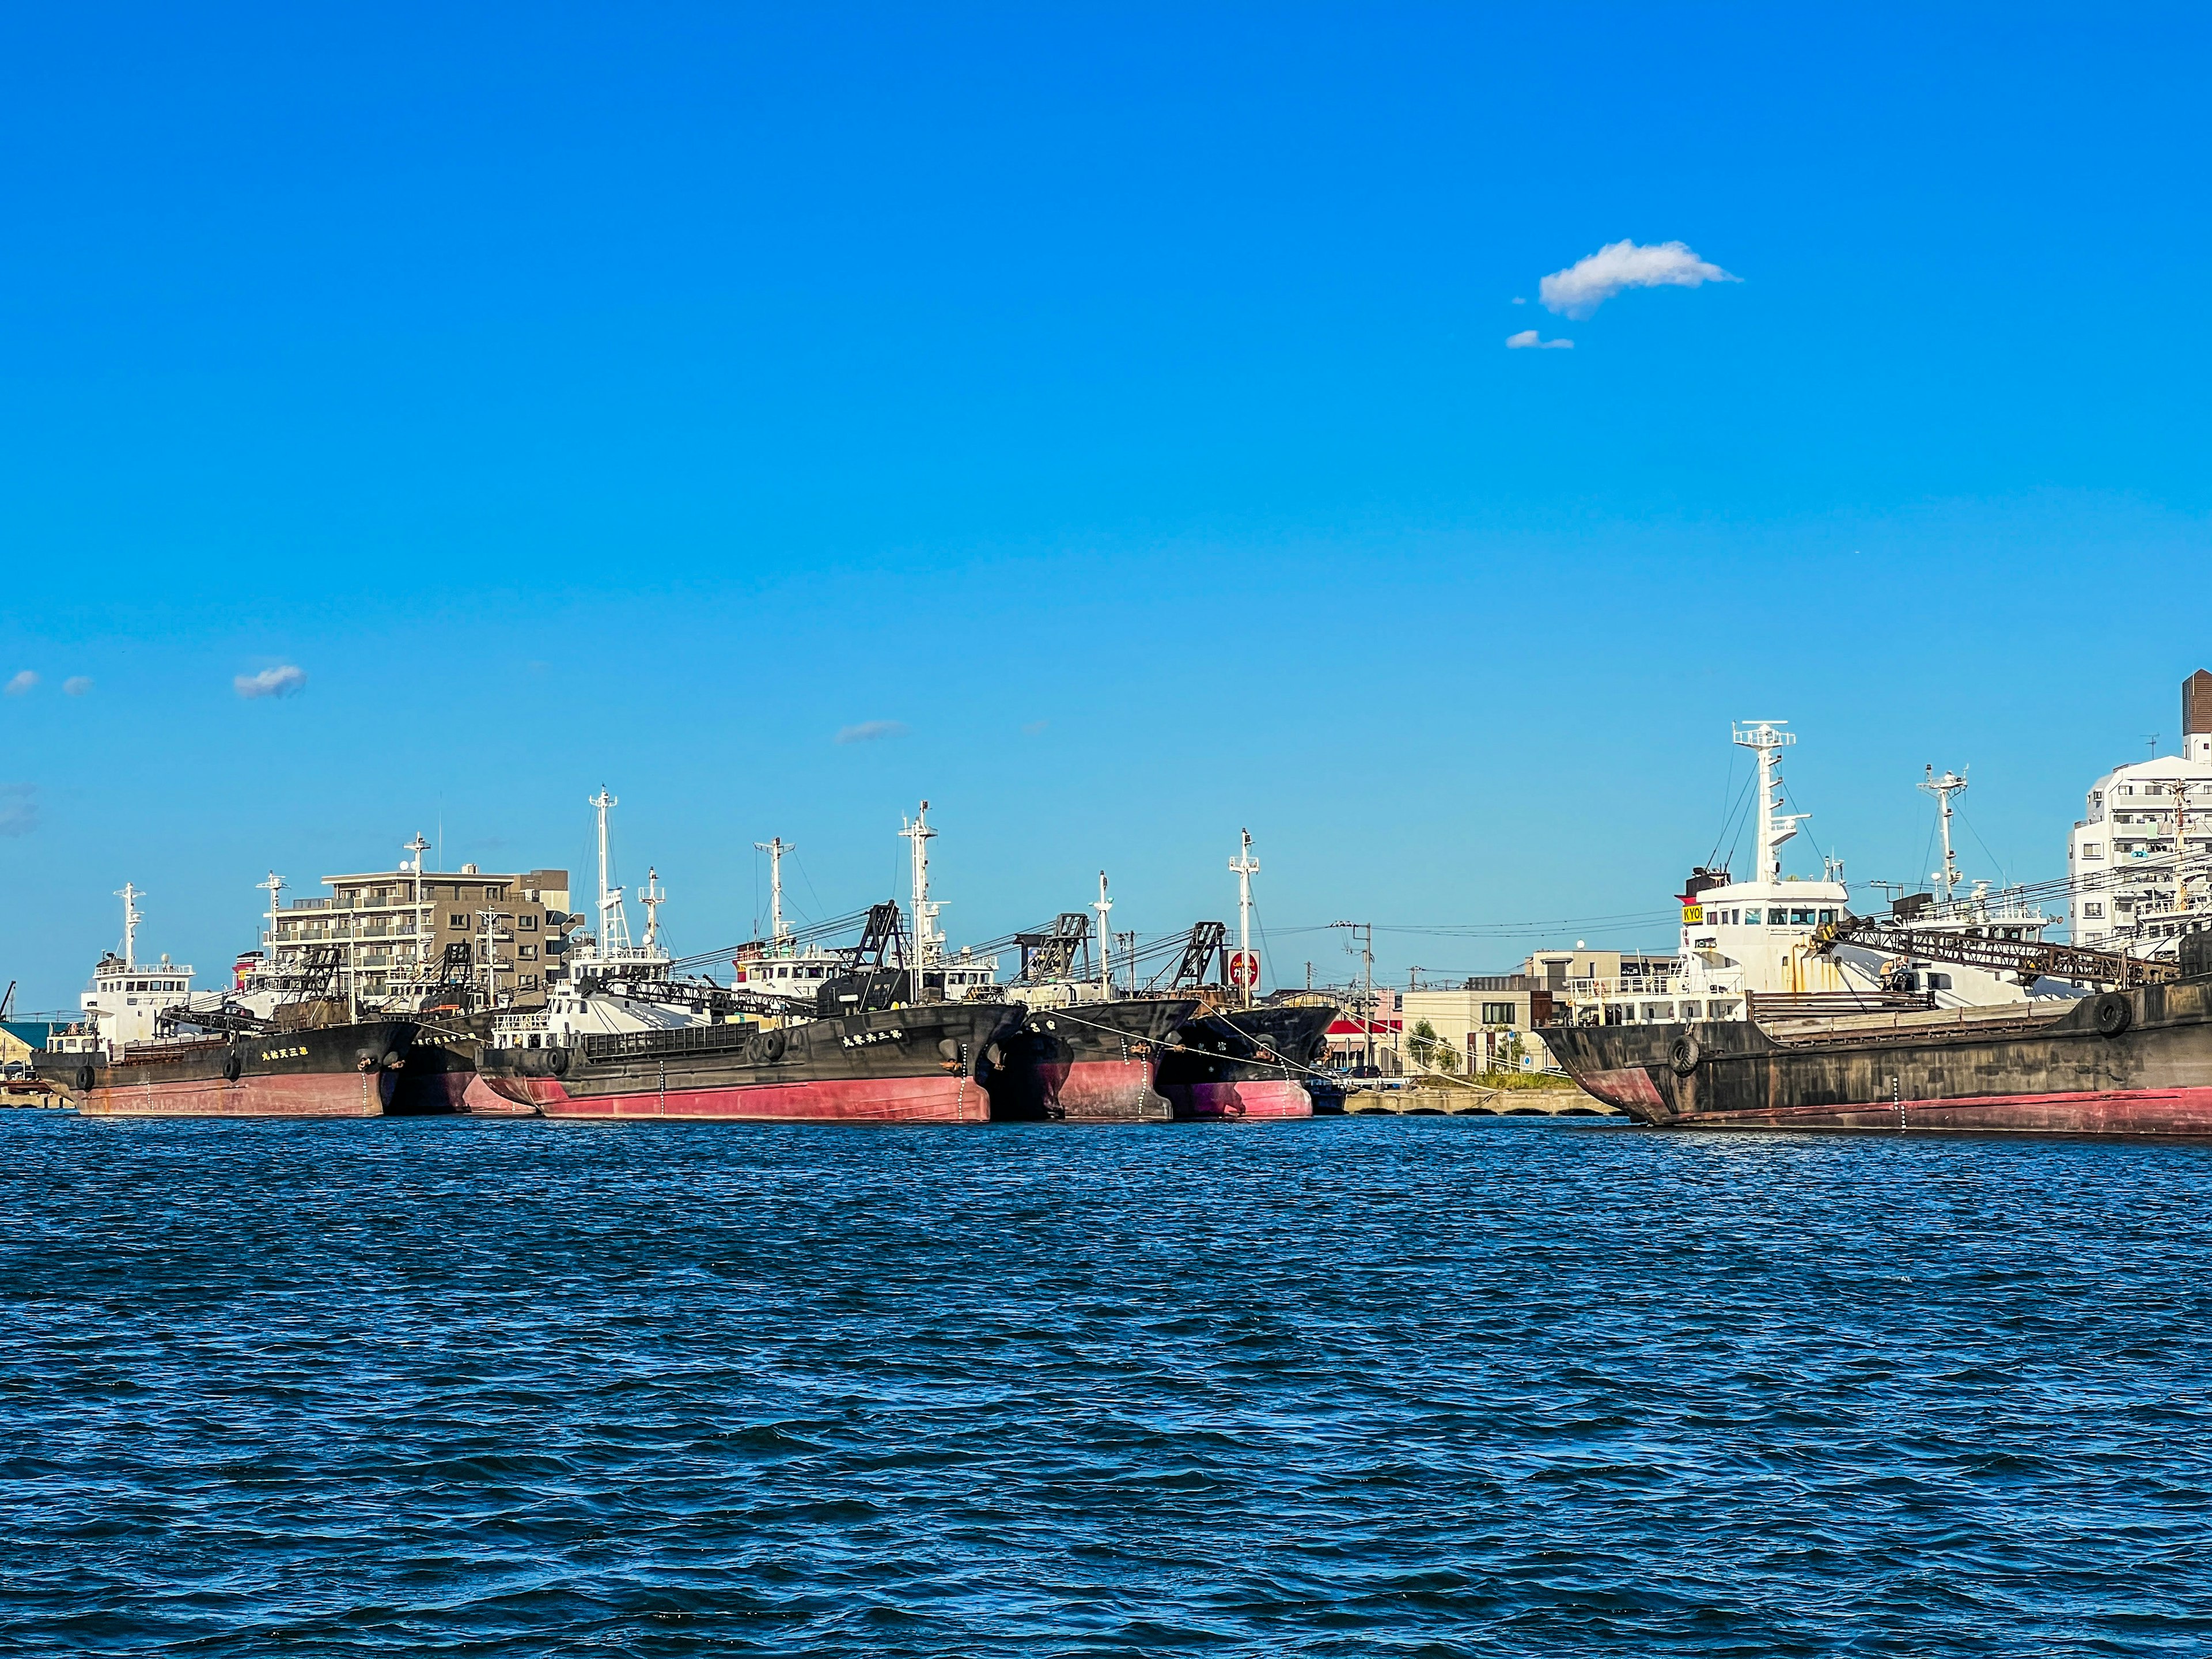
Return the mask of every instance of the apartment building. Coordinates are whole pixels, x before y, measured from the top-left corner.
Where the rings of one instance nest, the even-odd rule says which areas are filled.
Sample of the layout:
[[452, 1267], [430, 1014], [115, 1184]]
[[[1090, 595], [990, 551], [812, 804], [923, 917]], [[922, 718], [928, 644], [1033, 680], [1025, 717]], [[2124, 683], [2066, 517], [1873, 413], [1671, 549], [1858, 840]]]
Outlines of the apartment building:
[[330, 896], [272, 903], [262, 942], [271, 968], [281, 974], [302, 972], [316, 951], [334, 946], [339, 953], [340, 988], [368, 1005], [413, 997], [428, 986], [463, 982], [490, 1006], [529, 1008], [544, 1004], [549, 981], [560, 976], [574, 926], [567, 871], [539, 869], [520, 874], [492, 874], [467, 863], [453, 872], [418, 872], [410, 868], [325, 876]]

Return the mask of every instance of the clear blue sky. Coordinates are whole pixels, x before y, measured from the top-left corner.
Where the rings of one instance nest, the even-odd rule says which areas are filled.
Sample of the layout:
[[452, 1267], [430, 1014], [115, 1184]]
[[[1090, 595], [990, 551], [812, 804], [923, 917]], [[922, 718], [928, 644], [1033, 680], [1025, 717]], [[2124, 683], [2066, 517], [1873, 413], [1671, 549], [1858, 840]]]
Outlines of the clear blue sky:
[[[835, 912], [894, 890], [899, 813], [931, 797], [950, 932], [972, 939], [1084, 902], [1107, 866], [1126, 922], [1152, 932], [1229, 910], [1237, 830], [1253, 828], [1278, 976], [1346, 966], [1320, 922], [1482, 923], [1659, 912], [1718, 830], [1739, 715], [1793, 721], [1792, 792], [1855, 881], [1926, 871], [1922, 765], [1971, 766], [1969, 868], [2049, 878], [2092, 776], [2175, 735], [2177, 683], [2212, 657], [2207, 625], [2206, 23], [2190, 9], [1391, 8], [853, 9], [653, 7], [15, 8], [1, 27], [0, 675], [40, 678], [0, 702], [0, 969], [33, 1007], [66, 1003], [117, 928], [113, 888], [149, 889], [144, 944], [216, 969], [252, 938], [256, 879], [390, 865], [418, 827], [485, 866], [583, 865], [591, 792], [616, 790], [625, 875], [659, 865], [680, 949], [743, 938], [756, 907], [755, 839], [798, 842], [799, 898]], [[1542, 307], [1540, 280], [1617, 242], [1681, 243], [1741, 281], [1628, 289], [1578, 319]], [[1503, 967], [1535, 941], [1382, 934], [1384, 971]], [[1549, 936], [1663, 944], [1671, 929], [1573, 923]], [[294, 666], [295, 696], [241, 697], [238, 678]], [[1572, 349], [1506, 349], [1527, 328]]]

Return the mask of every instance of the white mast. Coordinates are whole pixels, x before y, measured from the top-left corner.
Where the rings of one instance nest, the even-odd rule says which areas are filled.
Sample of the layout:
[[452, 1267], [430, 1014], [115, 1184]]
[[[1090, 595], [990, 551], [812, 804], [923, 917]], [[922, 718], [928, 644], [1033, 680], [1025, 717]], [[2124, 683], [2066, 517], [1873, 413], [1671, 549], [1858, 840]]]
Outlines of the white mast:
[[640, 899], [647, 912], [647, 921], [642, 943], [643, 949], [649, 953], [656, 949], [658, 936], [657, 908], [665, 900], [665, 892], [657, 888], [657, 869], [649, 866], [647, 884], [641, 890]]
[[939, 833], [927, 825], [926, 817], [930, 803], [925, 799], [911, 823], [902, 818], [901, 835], [910, 841], [912, 851], [912, 909], [915, 949], [915, 968], [941, 961], [941, 937], [935, 933], [934, 920], [941, 907], [928, 901], [928, 860], [926, 842]]
[[1249, 1007], [1257, 974], [1250, 969], [1253, 960], [1250, 951], [1250, 877], [1260, 870], [1260, 863], [1251, 854], [1252, 839], [1248, 829], [1241, 830], [1240, 854], [1230, 861], [1229, 868], [1237, 874], [1239, 882], [1239, 951], [1247, 966], [1246, 981], [1242, 988], [1243, 1006]]
[[767, 843], [754, 843], [757, 849], [769, 854], [771, 862], [771, 944], [780, 945], [787, 939], [787, 933], [783, 919], [781, 899], [781, 859], [784, 854], [796, 850], [793, 845], [782, 842], [778, 836]]
[[1968, 787], [1966, 778], [1947, 769], [1942, 778], [1936, 778], [1931, 764], [1926, 767], [1926, 778], [1917, 787], [1936, 796], [1939, 803], [1939, 819], [1942, 851], [1942, 868], [1930, 874], [1930, 879], [1942, 884], [1946, 904], [1949, 903], [1961, 878], [1954, 854], [1952, 834], [1952, 795]]
[[1113, 994], [1109, 958], [1109, 943], [1112, 936], [1109, 928], [1109, 915], [1114, 902], [1108, 896], [1108, 880], [1106, 873], [1101, 871], [1098, 882], [1099, 898], [1091, 906], [1099, 914], [1100, 969], [1101, 995], [1110, 1000]]
[[272, 969], [276, 965], [278, 958], [277, 941], [280, 926], [280, 895], [286, 884], [275, 872], [270, 871], [263, 883], [256, 884], [257, 888], [267, 890], [270, 894], [267, 941], [268, 945], [267, 965]]
[[124, 961], [126, 968], [135, 967], [135, 928], [144, 919], [136, 908], [135, 899], [147, 896], [127, 881], [125, 890], [117, 890], [115, 896], [124, 900]]
[[611, 957], [617, 949], [627, 949], [630, 943], [622, 900], [623, 890], [611, 885], [608, 811], [619, 802], [604, 787], [589, 803], [596, 809], [599, 921], [598, 953], [602, 957]]
[[1782, 813], [1783, 797], [1778, 769], [1778, 750], [1796, 741], [1796, 734], [1780, 729], [1786, 721], [1763, 720], [1746, 723], [1731, 732], [1734, 744], [1753, 750], [1758, 758], [1759, 804], [1758, 864], [1753, 880], [1761, 883], [1778, 883], [1781, 880], [1779, 848], [1796, 834], [1799, 824], [1812, 815]]
[[435, 932], [428, 925], [424, 902], [423, 855], [431, 844], [418, 831], [402, 850], [413, 854], [410, 864], [414, 878], [414, 945], [415, 977], [419, 985], [428, 979], [426, 937]]

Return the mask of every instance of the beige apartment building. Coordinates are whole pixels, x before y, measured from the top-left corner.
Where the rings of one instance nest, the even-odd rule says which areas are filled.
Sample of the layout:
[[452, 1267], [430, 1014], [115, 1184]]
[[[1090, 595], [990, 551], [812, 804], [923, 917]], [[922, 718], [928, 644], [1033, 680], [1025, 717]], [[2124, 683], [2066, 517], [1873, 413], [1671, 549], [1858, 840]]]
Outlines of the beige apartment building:
[[451, 873], [408, 869], [325, 876], [331, 896], [271, 904], [262, 942], [274, 971], [301, 973], [316, 951], [334, 947], [339, 954], [340, 990], [368, 1005], [418, 995], [425, 987], [459, 981], [491, 1006], [530, 1008], [544, 1005], [549, 980], [560, 976], [573, 926], [567, 871], [539, 869], [520, 874], [489, 874], [471, 863]]

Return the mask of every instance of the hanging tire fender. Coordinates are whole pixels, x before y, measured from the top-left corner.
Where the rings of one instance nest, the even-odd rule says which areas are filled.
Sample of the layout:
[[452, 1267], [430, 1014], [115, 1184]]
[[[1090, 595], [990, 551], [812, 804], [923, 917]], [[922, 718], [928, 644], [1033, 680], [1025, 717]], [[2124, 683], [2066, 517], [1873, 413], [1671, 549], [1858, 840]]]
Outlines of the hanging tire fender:
[[228, 1081], [235, 1083], [240, 1079], [243, 1070], [243, 1057], [241, 1052], [234, 1046], [226, 1054], [222, 1068], [223, 1075]]
[[1701, 1044], [1694, 1035], [1685, 1033], [1675, 1038], [1670, 1045], [1668, 1058], [1669, 1066], [1678, 1076], [1687, 1077], [1696, 1071], [1705, 1058]]
[[2093, 1006], [2091, 1019], [2099, 1033], [2107, 1038], [2118, 1036], [2130, 1027], [2133, 1012], [2131, 1000], [2125, 993], [2108, 992], [2099, 996]]

